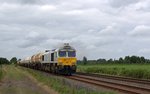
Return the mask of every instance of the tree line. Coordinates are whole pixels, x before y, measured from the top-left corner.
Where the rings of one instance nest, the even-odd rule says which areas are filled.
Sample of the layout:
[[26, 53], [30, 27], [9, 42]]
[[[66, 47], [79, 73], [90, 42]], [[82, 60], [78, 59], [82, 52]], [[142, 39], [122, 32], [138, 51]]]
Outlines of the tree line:
[[84, 55], [83, 60], [78, 60], [78, 62], [76, 63], [85, 65], [88, 64], [105, 64], [110, 63], [125, 64], [140, 64], [149, 63], [150, 65], [150, 59], [145, 59], [143, 56], [139, 57], [141, 56], [136, 56], [132, 55], [134, 56], [125, 56], [124, 58], [120, 57], [119, 59], [112, 59], [112, 58], [107, 60], [102, 58], [100, 58], [96, 60], [88, 60], [87, 57], [85, 57]]
[[16, 57], [12, 57], [9, 61], [7, 58], [1, 57], [0, 58], [0, 64], [16, 64], [17, 62], [17, 58]]
[[[112, 59], [112, 58], [108, 60], [101, 58], [100, 58], [96, 60], [88, 60], [87, 57], [85, 57], [84, 55], [83, 60], [78, 60], [77, 63], [80, 64], [85, 64], [83, 65], [90, 64], [103, 64], [104, 62], [104, 64], [108, 63], [112, 63], [125, 64], [140, 64], [149, 63], [150, 65], [150, 59], [147, 59], [142, 56], [141, 57], [139, 56], [125, 56], [124, 58], [120, 57], [119, 59]], [[7, 58], [0, 57], [0, 64], [16, 64], [18, 60], [17, 59], [16, 57], [12, 57], [9, 61]]]

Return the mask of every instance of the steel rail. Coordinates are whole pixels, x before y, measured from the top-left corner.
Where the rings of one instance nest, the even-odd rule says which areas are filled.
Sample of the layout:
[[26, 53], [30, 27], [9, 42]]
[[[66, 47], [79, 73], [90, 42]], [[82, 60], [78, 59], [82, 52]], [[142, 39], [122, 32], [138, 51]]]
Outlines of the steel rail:
[[145, 84], [150, 85], [150, 80], [144, 79], [140, 79], [128, 77], [116, 76], [110, 75], [100, 74], [96, 74], [86, 73], [78, 72], [75, 74], [88, 76], [97, 77], [104, 78], [117, 80], [129, 82], [140, 83], [140, 84], [144, 84], [147, 85]]

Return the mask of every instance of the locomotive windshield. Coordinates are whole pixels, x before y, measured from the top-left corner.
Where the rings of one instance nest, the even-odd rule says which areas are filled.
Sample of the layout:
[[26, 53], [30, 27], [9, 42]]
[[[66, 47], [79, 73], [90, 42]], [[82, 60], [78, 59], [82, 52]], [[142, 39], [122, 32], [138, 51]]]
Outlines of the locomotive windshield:
[[74, 51], [59, 51], [59, 57], [76, 57], [76, 52]]
[[66, 57], [66, 51], [59, 51], [59, 56], [62, 57]]
[[75, 51], [68, 51], [68, 57], [75, 57], [76, 55]]

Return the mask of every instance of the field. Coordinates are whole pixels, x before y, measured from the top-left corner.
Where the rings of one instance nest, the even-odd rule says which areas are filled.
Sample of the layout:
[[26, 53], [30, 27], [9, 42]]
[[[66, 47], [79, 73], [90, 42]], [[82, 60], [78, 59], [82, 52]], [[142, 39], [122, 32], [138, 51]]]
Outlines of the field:
[[78, 65], [78, 70], [79, 72], [94, 73], [103, 74], [107, 74], [121, 76], [130, 77], [144, 79], [150, 79], [150, 64], [97, 64], [93, 65]]

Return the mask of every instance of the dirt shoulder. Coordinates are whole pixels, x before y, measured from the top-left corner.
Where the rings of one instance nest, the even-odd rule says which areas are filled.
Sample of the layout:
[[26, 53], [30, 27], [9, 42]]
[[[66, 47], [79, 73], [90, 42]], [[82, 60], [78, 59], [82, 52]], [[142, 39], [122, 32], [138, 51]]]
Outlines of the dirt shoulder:
[[28, 73], [19, 69], [16, 67], [8, 65], [9, 66], [3, 66], [4, 76], [1, 82], [0, 83], [0, 94], [58, 94], [58, 93], [49, 87], [39, 82], [32, 76]]

